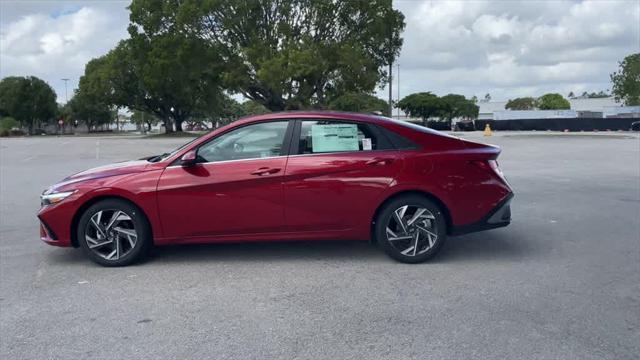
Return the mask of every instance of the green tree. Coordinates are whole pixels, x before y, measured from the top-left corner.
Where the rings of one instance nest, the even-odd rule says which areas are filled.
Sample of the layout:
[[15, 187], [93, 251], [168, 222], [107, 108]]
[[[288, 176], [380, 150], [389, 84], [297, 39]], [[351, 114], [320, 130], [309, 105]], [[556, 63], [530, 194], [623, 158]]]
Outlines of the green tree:
[[221, 77], [216, 52], [203, 40], [180, 33], [161, 31], [158, 24], [153, 32], [145, 32], [137, 26], [129, 26], [131, 39], [121, 41], [117, 47], [104, 56], [91, 61], [85, 70], [85, 75], [88, 79], [85, 89], [95, 95], [99, 94], [108, 103], [117, 107], [124, 107], [153, 115], [164, 123], [166, 132], [172, 132], [175, 124], [176, 131], [182, 131], [182, 123], [190, 119], [203, 118], [220, 108], [223, 94], [220, 85]]
[[217, 114], [217, 118], [213, 125], [217, 127], [221, 126], [226, 125], [242, 117], [247, 115], [246, 110], [243, 105], [228, 95], [224, 97], [223, 105], [221, 111]]
[[29, 133], [32, 134], [35, 127], [44, 122], [51, 120], [56, 114], [57, 108], [56, 95], [52, 88], [44, 81], [34, 76], [26, 77], [6, 77], [0, 81], [0, 113], [13, 117], [20, 122], [21, 126], [28, 128]]
[[112, 122], [117, 114], [117, 108], [113, 100], [114, 92], [110, 86], [110, 80], [108, 70], [109, 58], [105, 56], [89, 61], [85, 67], [84, 73], [80, 78], [78, 88], [68, 104], [67, 103], [72, 120], [85, 123], [89, 131], [95, 130], [96, 127], [102, 125]]
[[467, 100], [463, 95], [453, 94], [449, 94], [440, 98], [441, 107], [437, 115], [441, 121], [445, 121], [450, 125], [453, 118], [458, 117], [460, 112], [461, 108]]
[[479, 114], [479, 106], [472, 100], [470, 98], [459, 107], [458, 117], [464, 118], [467, 119], [477, 119]]
[[537, 100], [532, 97], [525, 97], [521, 98], [510, 99], [506, 104], [504, 109], [513, 110], [532, 110], [536, 108], [537, 104]]
[[429, 92], [413, 93], [405, 97], [398, 102], [397, 106], [409, 116], [423, 119], [423, 123], [426, 127], [429, 118], [438, 116], [443, 109], [443, 103], [438, 96]]
[[262, 104], [258, 102], [251, 100], [247, 100], [241, 104], [243, 111], [243, 116], [258, 115], [269, 113], [272, 112]]
[[[57, 104], [56, 114], [55, 115], [55, 119], [64, 121], [63, 122], [63, 127], [69, 126], [73, 126], [74, 122], [71, 109], [68, 102], [65, 104]], [[62, 130], [64, 131], [64, 127]]]
[[537, 107], [542, 110], [557, 110], [570, 109], [570, 105], [569, 101], [562, 97], [562, 95], [555, 93], [550, 93], [542, 96], [537, 100]]
[[637, 53], [627, 56], [624, 60], [619, 63], [619, 70], [610, 75], [612, 83], [612, 93], [617, 101], [622, 102], [628, 106], [636, 106], [640, 105], [640, 53]]
[[68, 103], [66, 104], [57, 104], [57, 108], [55, 118], [58, 119], [63, 119], [67, 124], [71, 118], [72, 113], [69, 105]]
[[133, 110], [131, 116], [131, 122], [142, 127], [146, 127], [146, 131], [150, 133], [152, 126], [156, 125], [159, 121], [154, 115], [141, 111], [137, 110]]
[[77, 121], [85, 123], [89, 131], [95, 130], [98, 126], [111, 123], [114, 118], [114, 111], [112, 106], [95, 97], [90, 92], [82, 91], [80, 87], [69, 101], [68, 104], [70, 112], [70, 117], [73, 121], [77, 120]]
[[[207, 116], [221, 107], [223, 94], [220, 85], [221, 78], [220, 61], [215, 50], [209, 43], [198, 38], [175, 31], [168, 31], [161, 25], [143, 27], [130, 26], [132, 61], [139, 83], [138, 92], [134, 102], [126, 105], [133, 108], [141, 106], [141, 110], [149, 111], [162, 119], [170, 119], [175, 125], [175, 131], [182, 131], [182, 123], [192, 117], [199, 118]], [[171, 126], [165, 128], [170, 132]]]
[[8, 136], [11, 134], [11, 130], [14, 128], [19, 127], [19, 122], [13, 118], [8, 116], [0, 118], [0, 136]]
[[449, 94], [440, 98], [440, 109], [437, 114], [441, 121], [446, 121], [450, 128], [452, 119], [457, 118], [476, 118], [480, 109], [472, 100], [466, 99], [463, 95], [453, 94]]
[[608, 94], [602, 90], [597, 93], [595, 92], [590, 93], [588, 96], [590, 98], [604, 98], [609, 97], [609, 94]]
[[323, 108], [333, 99], [345, 92], [372, 92], [376, 85], [386, 82], [385, 68], [398, 55], [402, 42], [400, 34], [404, 27], [404, 16], [398, 11], [393, 9], [391, 0], [353, 0], [335, 1], [313, 0], [267, 0], [239, 1], [217, 0], [201, 1], [191, 0], [179, 1], [134, 0], [130, 6], [132, 23], [147, 33], [161, 32], [190, 34], [205, 40], [224, 60], [225, 66], [224, 84], [229, 91], [241, 94], [273, 111], [314, 107]]
[[240, 103], [231, 97], [226, 96], [223, 104], [222, 111], [220, 115], [222, 117], [231, 118], [235, 120], [245, 115], [244, 109], [241, 103]]
[[379, 112], [389, 117], [389, 108], [387, 102], [374, 96], [374, 95], [363, 93], [345, 93], [330, 102], [328, 108], [334, 110], [368, 113]]

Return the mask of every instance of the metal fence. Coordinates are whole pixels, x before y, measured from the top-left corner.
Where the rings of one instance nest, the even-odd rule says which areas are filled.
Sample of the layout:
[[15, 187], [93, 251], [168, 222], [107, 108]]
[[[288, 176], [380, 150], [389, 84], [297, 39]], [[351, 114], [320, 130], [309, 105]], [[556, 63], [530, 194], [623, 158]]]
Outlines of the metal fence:
[[481, 130], [488, 124], [494, 130], [538, 130], [543, 131], [547, 130], [558, 131], [562, 131], [566, 130], [573, 131], [595, 131], [618, 130], [630, 130], [632, 122], [640, 121], [640, 116], [633, 118], [553, 118], [531, 119], [495, 120], [475, 120], [475, 128]]

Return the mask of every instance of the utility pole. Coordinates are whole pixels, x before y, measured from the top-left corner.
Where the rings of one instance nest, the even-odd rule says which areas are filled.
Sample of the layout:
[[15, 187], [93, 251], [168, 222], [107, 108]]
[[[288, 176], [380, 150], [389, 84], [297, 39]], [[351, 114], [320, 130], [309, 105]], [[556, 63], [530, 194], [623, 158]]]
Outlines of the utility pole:
[[[401, 64], [397, 63], [397, 102], [401, 101], [400, 100], [400, 65]], [[398, 121], [400, 118], [400, 108], [398, 108], [397, 111], [397, 115]]]
[[[68, 95], [67, 88], [67, 84], [69, 80], [68, 78], [62, 78], [64, 79], [60, 79], [65, 82], [65, 107], [68, 102]], [[63, 118], [60, 125], [60, 129], [63, 134], [64, 132], [64, 127], [67, 119], [66, 118], [63, 113], [62, 118], [63, 116]]]
[[389, 73], [388, 77], [389, 91], [388, 99], [389, 105], [389, 116], [392, 116], [393, 103], [392, 96], [392, 67], [393, 65], [391, 61], [389, 63]]
[[67, 84], [67, 83], [69, 80], [68, 78], [64, 78], [60, 80], [64, 81], [65, 85], [65, 105], [68, 101]]

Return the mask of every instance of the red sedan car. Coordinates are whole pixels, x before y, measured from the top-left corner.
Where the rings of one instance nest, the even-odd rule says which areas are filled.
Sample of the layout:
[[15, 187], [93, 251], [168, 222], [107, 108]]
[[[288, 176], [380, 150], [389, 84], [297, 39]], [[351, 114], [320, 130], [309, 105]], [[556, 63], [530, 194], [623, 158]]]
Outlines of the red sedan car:
[[424, 261], [437, 253], [448, 236], [509, 225], [512, 191], [497, 164], [500, 148], [460, 139], [423, 127], [378, 116], [335, 112], [290, 112], [249, 117], [218, 129], [191, 142], [168, 154], [91, 169], [68, 177], [42, 193], [42, 207], [38, 214], [42, 240], [51, 245], [81, 247], [91, 260], [106, 266], [127, 265], [143, 257], [152, 246], [171, 244], [294, 240], [358, 240], [375, 242], [390, 256], [402, 262], [415, 263]]

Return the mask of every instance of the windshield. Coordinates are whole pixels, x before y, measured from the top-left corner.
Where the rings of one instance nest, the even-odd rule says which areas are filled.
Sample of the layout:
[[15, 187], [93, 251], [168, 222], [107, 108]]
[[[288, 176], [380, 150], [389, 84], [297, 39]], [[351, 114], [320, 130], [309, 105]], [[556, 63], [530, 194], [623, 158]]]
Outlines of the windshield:
[[209, 132], [208, 132], [204, 134], [195, 138], [172, 151], [168, 153], [163, 153], [163, 154], [151, 157], [147, 160], [150, 162], [157, 162], [162, 161], [172, 156], [181, 151], [199, 139], [209, 134]]

